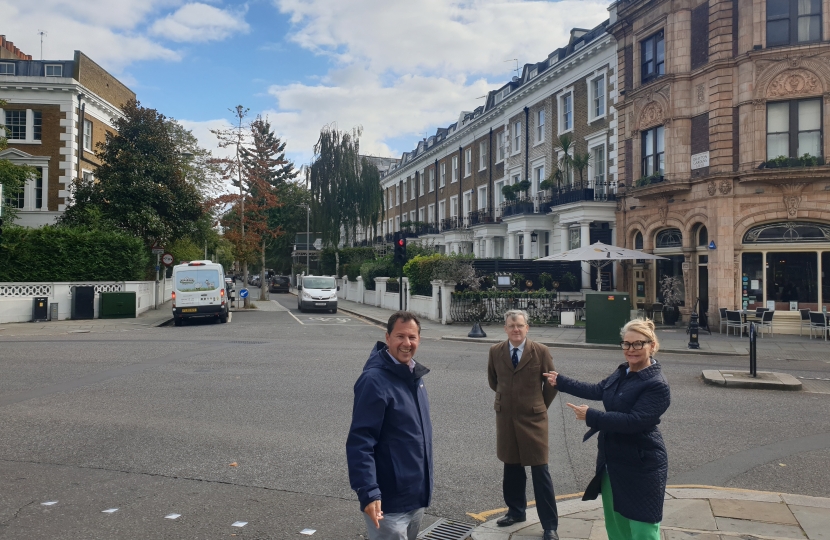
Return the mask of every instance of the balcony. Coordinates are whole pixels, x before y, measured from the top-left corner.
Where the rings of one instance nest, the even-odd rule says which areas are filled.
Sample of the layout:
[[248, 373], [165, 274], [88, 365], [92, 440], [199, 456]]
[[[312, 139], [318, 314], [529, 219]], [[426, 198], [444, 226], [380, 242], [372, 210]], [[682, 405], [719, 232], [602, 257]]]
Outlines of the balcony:
[[542, 200], [540, 211], [547, 214], [554, 207], [585, 201], [596, 202], [616, 202], [616, 182], [608, 182], [597, 180], [596, 181], [574, 182], [576, 183], [560, 188], [551, 190], [551, 195]]
[[513, 216], [532, 214], [536, 213], [536, 204], [532, 198], [513, 201], [508, 201], [502, 204], [502, 218], [507, 218]]
[[455, 216], [449, 218], [441, 220], [441, 230], [444, 231], [451, 230], [455, 230], [463, 227], [463, 220]]
[[469, 226], [473, 226], [490, 224], [501, 223], [501, 216], [496, 213], [495, 209], [489, 208], [491, 209], [481, 209], [468, 213], [468, 222]]

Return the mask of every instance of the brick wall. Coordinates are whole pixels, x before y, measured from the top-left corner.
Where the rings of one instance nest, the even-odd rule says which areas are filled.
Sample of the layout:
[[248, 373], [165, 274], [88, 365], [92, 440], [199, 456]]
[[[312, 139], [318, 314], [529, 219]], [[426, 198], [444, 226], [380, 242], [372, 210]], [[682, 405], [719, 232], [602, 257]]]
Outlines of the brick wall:
[[135, 93], [81, 52], [75, 50], [75, 72], [72, 76], [87, 88], [105, 100], [119, 108], [120, 108], [128, 101], [136, 98]]

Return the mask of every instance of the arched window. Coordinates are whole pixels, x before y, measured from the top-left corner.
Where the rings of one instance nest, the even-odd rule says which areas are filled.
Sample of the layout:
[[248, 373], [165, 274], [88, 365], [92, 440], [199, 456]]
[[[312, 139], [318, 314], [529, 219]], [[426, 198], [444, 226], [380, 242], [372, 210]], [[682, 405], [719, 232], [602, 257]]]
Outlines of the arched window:
[[830, 242], [830, 226], [825, 224], [806, 222], [780, 222], [756, 226], [752, 228], [744, 235], [743, 244], [769, 243], [801, 243]]
[[641, 232], [637, 232], [634, 238], [634, 249], [638, 250], [642, 250], [643, 248], [643, 236]]
[[655, 245], [656, 248], [675, 248], [682, 247], [682, 232], [676, 228], [662, 230], [657, 233]]
[[697, 234], [697, 246], [704, 247], [708, 246], [708, 230], [704, 225], [700, 225]]

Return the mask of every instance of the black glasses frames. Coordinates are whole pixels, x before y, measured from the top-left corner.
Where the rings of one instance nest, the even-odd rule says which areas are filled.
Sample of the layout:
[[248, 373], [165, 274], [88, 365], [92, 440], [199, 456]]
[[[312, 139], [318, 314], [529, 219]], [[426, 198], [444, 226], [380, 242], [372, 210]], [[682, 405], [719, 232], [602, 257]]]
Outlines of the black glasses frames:
[[645, 344], [653, 343], [653, 341], [649, 340], [646, 341], [636, 341], [632, 342], [622, 341], [621, 340], [620, 345], [623, 350], [629, 350], [631, 347], [635, 350], [642, 350]]

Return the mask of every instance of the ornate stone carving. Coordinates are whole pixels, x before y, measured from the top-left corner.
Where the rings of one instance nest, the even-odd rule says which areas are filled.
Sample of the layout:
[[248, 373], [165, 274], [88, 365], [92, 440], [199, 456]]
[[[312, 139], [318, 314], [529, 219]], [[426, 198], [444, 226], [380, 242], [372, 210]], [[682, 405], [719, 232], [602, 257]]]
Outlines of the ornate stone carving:
[[761, 110], [765, 109], [766, 105], [766, 100], [764, 99], [754, 99], [753, 102], [754, 108], [757, 110]]
[[665, 225], [667, 221], [668, 211], [668, 202], [667, 198], [663, 197], [658, 200], [658, 212], [659, 218], [662, 224]]
[[663, 117], [664, 113], [662, 107], [657, 103], [652, 101], [647, 106], [643, 108], [639, 118], [640, 129], [648, 128], [649, 127], [663, 123]]
[[731, 180], [723, 179], [720, 183], [719, 189], [722, 194], [726, 195], [730, 193], [732, 189], [732, 184]]
[[619, 198], [616, 202], [616, 211], [618, 212], [622, 211], [623, 207], [623, 201], [620, 199]]
[[715, 196], [717, 189], [717, 187], [714, 181], [709, 181], [708, 184], [707, 189], [710, 196]]
[[790, 183], [777, 186], [782, 192], [783, 196], [783, 202], [789, 216], [789, 217], [793, 218], [797, 216], [798, 210], [802, 200], [802, 194], [803, 190], [807, 185], [807, 183]]
[[696, 86], [696, 90], [697, 102], [698, 104], [702, 104], [705, 103], [705, 86], [704, 84], [700, 84]]
[[798, 68], [801, 64], [801, 57], [791, 57], [787, 59], [787, 61], [788, 65], [793, 68]]
[[776, 97], [820, 93], [822, 90], [822, 86], [817, 76], [810, 71], [803, 69], [786, 70], [774, 78], [767, 89], [767, 97]]

